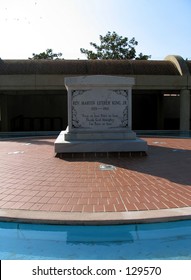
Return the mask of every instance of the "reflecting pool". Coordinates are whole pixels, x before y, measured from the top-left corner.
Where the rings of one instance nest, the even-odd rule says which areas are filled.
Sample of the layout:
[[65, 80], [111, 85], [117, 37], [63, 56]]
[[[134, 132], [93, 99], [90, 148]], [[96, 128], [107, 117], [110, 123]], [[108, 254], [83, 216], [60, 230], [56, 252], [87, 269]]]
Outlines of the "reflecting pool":
[[150, 259], [191, 259], [191, 220], [183, 221], [161, 223], [118, 225], [83, 226], [81, 225], [53, 225], [31, 224], [18, 223], [0, 222], [0, 259], [27, 259], [41, 259], [45, 260], [52, 259], [72, 259], [79, 260], [90, 259], [99, 260], [103, 259], [107, 260]]

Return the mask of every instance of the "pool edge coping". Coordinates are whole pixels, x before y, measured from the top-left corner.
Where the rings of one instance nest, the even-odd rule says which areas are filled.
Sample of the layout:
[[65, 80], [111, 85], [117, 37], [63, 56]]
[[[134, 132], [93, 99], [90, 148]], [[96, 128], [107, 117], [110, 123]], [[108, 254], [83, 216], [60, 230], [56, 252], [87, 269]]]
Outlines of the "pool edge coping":
[[0, 209], [0, 222], [14, 222], [39, 224], [70, 225], [91, 225], [132, 224], [143, 223], [166, 222], [171, 221], [186, 220], [191, 219], [191, 207], [185, 207], [183, 208], [162, 209], [158, 210], [135, 211], [119, 212], [98, 212], [94, 213], [82, 212], [58, 212], [38, 211], [22, 210], [4, 209]]

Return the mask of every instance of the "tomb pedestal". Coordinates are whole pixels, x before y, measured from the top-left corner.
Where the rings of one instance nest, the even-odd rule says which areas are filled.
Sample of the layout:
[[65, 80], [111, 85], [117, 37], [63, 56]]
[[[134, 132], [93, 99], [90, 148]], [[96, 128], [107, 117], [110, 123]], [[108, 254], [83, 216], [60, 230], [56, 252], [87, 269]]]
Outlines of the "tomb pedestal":
[[68, 126], [66, 130], [61, 132], [55, 142], [55, 153], [80, 153], [119, 152], [147, 152], [147, 142], [136, 137], [136, 133], [131, 130], [132, 116], [132, 103], [131, 99], [132, 95], [132, 87], [134, 83], [134, 78], [128, 77], [94, 75], [96, 76], [86, 76], [65, 78], [65, 83], [68, 93]]

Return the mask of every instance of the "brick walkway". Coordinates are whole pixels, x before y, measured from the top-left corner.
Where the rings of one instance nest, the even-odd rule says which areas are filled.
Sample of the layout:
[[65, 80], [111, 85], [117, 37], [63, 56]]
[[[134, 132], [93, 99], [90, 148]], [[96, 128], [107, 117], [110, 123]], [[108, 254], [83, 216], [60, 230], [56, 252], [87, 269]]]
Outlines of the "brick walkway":
[[[46, 138], [27, 138], [19, 140], [0, 141], [0, 209], [10, 209], [29, 210], [88, 213], [97, 212], [115, 212], [151, 210], [177, 208], [184, 207], [191, 207], [191, 139], [152, 138], [143, 138], [148, 141], [149, 147], [148, 156], [138, 157], [110, 158], [88, 159], [81, 160], [77, 159], [60, 159], [55, 157], [54, 152], [54, 139]], [[115, 170], [101, 170], [99, 166], [104, 164], [114, 166]]]

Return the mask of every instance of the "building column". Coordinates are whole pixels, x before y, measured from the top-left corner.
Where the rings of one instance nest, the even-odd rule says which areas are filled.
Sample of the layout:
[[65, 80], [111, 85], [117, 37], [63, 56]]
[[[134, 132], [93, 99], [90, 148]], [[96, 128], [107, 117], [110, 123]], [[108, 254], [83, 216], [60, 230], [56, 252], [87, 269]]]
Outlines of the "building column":
[[180, 130], [182, 131], [186, 131], [190, 130], [190, 91], [186, 89], [184, 89], [180, 91]]
[[163, 130], [164, 128], [164, 102], [163, 93], [159, 93], [157, 97], [157, 129], [159, 130]]
[[8, 113], [8, 108], [7, 95], [0, 95], [0, 105], [1, 121], [1, 130], [2, 132], [6, 132], [9, 131]]

